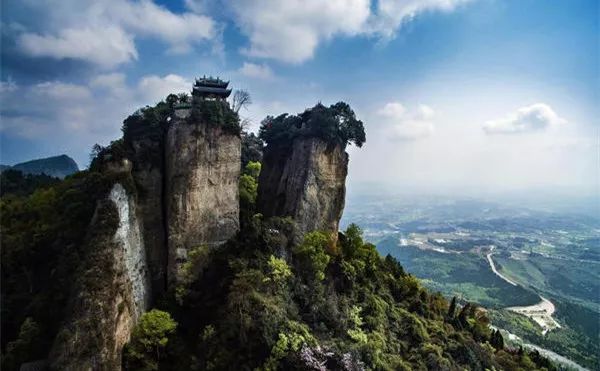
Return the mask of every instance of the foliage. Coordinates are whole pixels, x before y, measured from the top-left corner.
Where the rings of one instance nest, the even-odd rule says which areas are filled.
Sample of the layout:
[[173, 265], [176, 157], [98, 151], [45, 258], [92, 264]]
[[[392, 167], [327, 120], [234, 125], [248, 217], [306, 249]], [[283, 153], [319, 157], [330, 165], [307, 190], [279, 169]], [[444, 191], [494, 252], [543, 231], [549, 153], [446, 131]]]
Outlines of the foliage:
[[499, 345], [499, 338], [490, 331], [486, 312], [471, 304], [460, 307], [455, 303], [457, 315], [448, 316], [450, 304], [440, 295], [429, 293], [390, 256], [381, 258], [372, 244], [364, 242], [360, 228], [353, 224], [340, 234], [335, 248], [330, 234], [316, 231], [299, 238], [291, 220], [275, 218], [266, 219], [257, 213], [244, 225], [240, 234], [221, 249], [213, 250], [210, 264], [190, 287], [190, 295], [171, 309], [180, 324], [178, 335], [185, 346], [169, 355], [162, 365], [178, 362], [177, 369], [226, 369], [232, 365], [240, 369], [331, 369], [336, 370], [385, 369], [539, 369], [545, 360], [526, 353], [519, 355]]
[[175, 289], [175, 299], [178, 303], [182, 302], [189, 292], [189, 287], [192, 282], [200, 277], [203, 269], [210, 263], [210, 249], [205, 244], [188, 250], [187, 260], [181, 266], [176, 288]]
[[327, 246], [331, 244], [331, 237], [325, 233], [319, 232], [311, 232], [305, 236], [304, 240], [301, 244], [294, 248], [293, 252], [302, 267], [306, 268], [303, 273], [307, 273], [318, 281], [322, 281], [325, 277], [325, 270], [330, 260], [330, 256], [326, 253], [327, 249]]
[[0, 200], [1, 253], [2, 317], [2, 353], [6, 354], [10, 341], [17, 350], [25, 348], [23, 336], [36, 324], [35, 346], [27, 352], [14, 352], [10, 356], [14, 364], [41, 358], [45, 358], [64, 315], [76, 268], [86, 254], [83, 247], [83, 241], [96, 206], [96, 201], [106, 195], [114, 180], [95, 172], [83, 171], [50, 186], [42, 186], [29, 195], [4, 194]]
[[0, 177], [0, 197], [10, 194], [18, 196], [26, 196], [31, 194], [37, 189], [46, 188], [56, 184], [61, 181], [57, 178], [56, 178], [43, 174], [38, 175], [30, 174], [24, 174], [20, 171], [11, 169], [8, 169], [1, 172]]
[[239, 195], [241, 214], [240, 218], [242, 225], [249, 223], [255, 211], [255, 207], [258, 191], [258, 178], [261, 170], [261, 166], [260, 162], [249, 161], [246, 165], [239, 180]]
[[192, 107], [190, 116], [187, 118], [188, 122], [202, 122], [214, 126], [223, 128], [227, 132], [237, 135], [241, 135], [241, 127], [238, 113], [231, 109], [227, 102], [220, 100], [207, 100], [194, 96], [192, 99]]
[[357, 119], [354, 112], [349, 105], [343, 102], [339, 102], [327, 108], [320, 103], [298, 115], [283, 114], [276, 117], [268, 116], [262, 123], [259, 132], [259, 137], [268, 145], [287, 146], [291, 144], [293, 140], [299, 137], [315, 137], [320, 138], [334, 145], [338, 144], [345, 148], [348, 144], [352, 143], [358, 147], [362, 146], [366, 139], [363, 123]]
[[126, 347], [124, 361], [126, 369], [147, 370], [158, 370], [162, 352], [169, 342], [169, 338], [175, 331], [177, 324], [172, 318], [169, 313], [155, 309], [143, 314], [133, 331], [131, 340]]
[[261, 169], [261, 163], [259, 162], [254, 162], [250, 161], [246, 166], [244, 170], [244, 173], [250, 176], [255, 179], [258, 179]]
[[242, 132], [241, 139], [242, 139], [241, 156], [241, 167], [243, 170], [250, 161], [255, 162], [262, 162], [263, 141], [253, 133]]
[[271, 255], [268, 261], [268, 267], [270, 268], [270, 272], [269, 277], [265, 278], [266, 282], [272, 282], [277, 285], [283, 285], [287, 279], [292, 276], [292, 272], [286, 261]]

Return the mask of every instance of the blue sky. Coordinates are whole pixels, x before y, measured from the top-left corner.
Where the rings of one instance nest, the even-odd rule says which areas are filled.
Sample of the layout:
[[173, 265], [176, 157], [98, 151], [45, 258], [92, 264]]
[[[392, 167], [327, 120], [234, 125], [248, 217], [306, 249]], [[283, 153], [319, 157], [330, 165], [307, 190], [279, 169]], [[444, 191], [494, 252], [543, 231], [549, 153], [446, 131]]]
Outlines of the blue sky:
[[548, 187], [591, 191], [598, 185], [599, 1], [569, 0], [453, 0], [241, 1], [195, 0], [158, 1], [110, 0], [101, 2], [68, 0], [60, 1], [3, 1], [2, 26], [0, 161], [7, 164], [66, 152], [85, 168], [90, 148], [96, 142], [104, 144], [120, 136], [121, 121], [138, 107], [154, 103], [170, 92], [190, 90], [192, 78], [208, 73], [230, 79], [233, 87], [249, 90], [255, 103], [243, 114], [251, 119], [255, 130], [265, 115], [301, 111], [319, 101], [328, 104], [341, 100], [349, 102], [366, 125], [368, 143], [360, 150], [351, 148], [350, 182], [374, 182], [439, 191], [460, 189], [501, 190]]

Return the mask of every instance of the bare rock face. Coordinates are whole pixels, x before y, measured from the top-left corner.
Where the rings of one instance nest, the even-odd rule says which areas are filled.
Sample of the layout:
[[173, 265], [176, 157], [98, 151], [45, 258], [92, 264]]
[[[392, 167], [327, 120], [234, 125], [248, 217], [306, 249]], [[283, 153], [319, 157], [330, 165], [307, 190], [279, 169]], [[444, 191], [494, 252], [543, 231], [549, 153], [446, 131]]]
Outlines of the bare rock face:
[[164, 149], [161, 141], [149, 138], [137, 138], [132, 141], [132, 145], [134, 153], [132, 174], [138, 194], [137, 200], [138, 212], [140, 216], [142, 229], [148, 262], [148, 266], [152, 291], [156, 297], [166, 290], [167, 251], [166, 246], [166, 229], [164, 195]]
[[90, 252], [84, 263], [76, 285], [76, 292], [72, 300], [69, 319], [57, 336], [50, 356], [51, 368], [58, 370], [120, 370], [122, 348], [129, 340], [134, 326], [141, 315], [148, 308], [150, 296], [145, 252], [140, 225], [136, 211], [135, 198], [129, 195], [122, 185], [117, 182], [106, 199], [99, 201], [90, 229], [85, 248]]
[[291, 216], [296, 221], [299, 231], [303, 234], [316, 230], [330, 232], [336, 237], [345, 202], [345, 184], [348, 168], [348, 155], [340, 145], [331, 145], [318, 138], [298, 138], [293, 141], [291, 148], [266, 148], [259, 181], [258, 198], [257, 203], [259, 211], [266, 216]]
[[201, 122], [191, 123], [187, 120], [175, 120], [171, 125], [167, 134], [165, 153], [165, 161], [167, 192], [168, 273], [169, 283], [177, 281], [181, 266], [186, 261], [189, 250], [204, 245], [214, 246], [224, 243], [239, 230], [239, 191], [238, 186], [240, 171], [241, 141], [239, 136], [227, 132], [220, 127]]

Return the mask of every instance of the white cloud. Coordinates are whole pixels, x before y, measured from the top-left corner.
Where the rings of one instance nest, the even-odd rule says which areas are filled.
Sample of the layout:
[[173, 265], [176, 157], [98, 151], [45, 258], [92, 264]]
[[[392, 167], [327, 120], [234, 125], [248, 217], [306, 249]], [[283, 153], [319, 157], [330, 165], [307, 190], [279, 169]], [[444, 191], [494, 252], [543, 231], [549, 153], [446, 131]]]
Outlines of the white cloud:
[[192, 86], [192, 82], [179, 75], [174, 74], [171, 74], [161, 77], [154, 75], [146, 76], [141, 79], [137, 87], [138, 92], [140, 99], [146, 102], [146, 104], [155, 103], [165, 98], [170, 93], [176, 94], [184, 92], [190, 92]]
[[388, 134], [391, 139], [402, 140], [413, 140], [430, 136], [434, 133], [435, 127], [432, 121], [435, 114], [433, 109], [426, 105], [420, 104], [416, 110], [412, 111], [407, 110], [400, 102], [389, 102], [376, 113], [383, 119]]
[[241, 0], [226, 3], [231, 9], [236, 23], [249, 38], [250, 44], [248, 48], [243, 50], [246, 54], [254, 57], [269, 58], [291, 63], [300, 63], [312, 58], [317, 47], [323, 42], [337, 36], [354, 36], [359, 35], [392, 38], [403, 23], [426, 11], [452, 11], [460, 4], [466, 3], [471, 0], [332, 0], [328, 1], [314, 0], [266, 0], [258, 2], [253, 0]]
[[107, 74], [101, 74], [91, 79], [90, 85], [94, 87], [98, 87], [112, 90], [116, 89], [120, 89], [124, 87], [125, 83], [125, 78], [126, 78], [125, 74], [121, 73], [109, 73]]
[[64, 0], [60, 2], [28, 1], [23, 3], [36, 13], [44, 14], [44, 20], [39, 22], [40, 29], [36, 31], [21, 29], [18, 44], [30, 56], [60, 59], [72, 58], [89, 62], [108, 68], [137, 59], [137, 52], [134, 41], [140, 38], [154, 38], [166, 43], [170, 52], [187, 52], [199, 43], [210, 42], [212, 46], [206, 49], [217, 54], [222, 51], [222, 26], [206, 13], [231, 15], [235, 24], [249, 38], [249, 45], [241, 51], [252, 57], [269, 58], [291, 63], [300, 63], [312, 58], [318, 46], [324, 42], [338, 36], [358, 36], [392, 38], [405, 22], [426, 11], [450, 11], [471, 0], [309, 0], [244, 0], [216, 2], [212, 0], [185, 0], [185, 11], [176, 13], [150, 0], [106, 0], [99, 2], [71, 0]]
[[91, 98], [91, 93], [87, 87], [79, 85], [60, 82], [43, 82], [33, 86], [32, 92], [44, 99], [50, 99], [58, 101], [63, 100], [70, 100], [74, 102], [85, 101]]
[[435, 114], [434, 110], [430, 107], [424, 104], [420, 104], [418, 107], [417, 113], [416, 115], [417, 119], [424, 120], [431, 120], [435, 115]]
[[264, 80], [268, 80], [275, 78], [273, 72], [269, 66], [265, 64], [256, 64], [248, 62], [244, 62], [242, 67], [237, 71], [247, 77]]
[[189, 12], [181, 14], [176, 14], [171, 12], [165, 8], [157, 5], [150, 1], [135, 2], [124, 2], [120, 9], [109, 8], [109, 13], [113, 19], [121, 22], [123, 26], [131, 30], [137, 34], [156, 37], [165, 41], [171, 45], [171, 51], [184, 52], [189, 50], [192, 43], [203, 40], [208, 40], [214, 38], [217, 32], [216, 24], [211, 18]]
[[51, 57], [57, 59], [72, 58], [94, 63], [106, 68], [110, 68], [137, 58], [137, 52], [132, 37], [124, 32], [120, 27], [108, 27], [73, 29], [63, 29], [57, 36], [47, 35], [40, 35], [32, 33], [25, 33], [20, 36], [17, 41], [23, 51], [32, 57]]
[[566, 120], [558, 116], [555, 112], [549, 105], [542, 103], [537, 103], [532, 105], [520, 108], [514, 113], [502, 118], [485, 122], [482, 129], [488, 134], [512, 134], [545, 130], [550, 127], [560, 125], [566, 123]]
[[389, 102], [382, 108], [378, 111], [378, 114], [384, 117], [386, 117], [394, 119], [399, 119], [403, 117], [406, 111], [405, 107], [400, 103], [398, 102]]
[[472, 1], [473, 0], [378, 0], [369, 20], [368, 25], [368, 32], [377, 34], [384, 37], [389, 38], [393, 37], [405, 22], [409, 21], [421, 13], [429, 11], [452, 11], [459, 5]]
[[193, 12], [175, 13], [149, 0], [134, 1], [110, 0], [99, 2], [83, 2], [72, 0], [65, 0], [58, 4], [42, 2], [28, 3], [34, 9], [45, 14], [48, 18], [40, 32], [23, 32], [18, 38], [17, 43], [26, 54], [36, 57], [48, 57], [58, 59], [76, 59], [93, 63], [105, 68], [111, 68], [138, 58], [134, 40], [139, 37], [155, 38], [163, 41], [169, 45], [169, 52], [185, 52], [190, 50], [194, 44], [206, 41], [219, 42], [221, 30], [214, 20], [204, 15], [197, 14]]
[[368, 18], [370, 11], [370, 0], [333, 0], [324, 2], [320, 0], [267, 0], [259, 2], [248, 0], [241, 0], [227, 3], [231, 8], [235, 21], [240, 28], [250, 39], [250, 47], [243, 52], [251, 56], [276, 59], [292, 63], [299, 63], [311, 58], [316, 48], [320, 42], [337, 35], [355, 35], [361, 32]]

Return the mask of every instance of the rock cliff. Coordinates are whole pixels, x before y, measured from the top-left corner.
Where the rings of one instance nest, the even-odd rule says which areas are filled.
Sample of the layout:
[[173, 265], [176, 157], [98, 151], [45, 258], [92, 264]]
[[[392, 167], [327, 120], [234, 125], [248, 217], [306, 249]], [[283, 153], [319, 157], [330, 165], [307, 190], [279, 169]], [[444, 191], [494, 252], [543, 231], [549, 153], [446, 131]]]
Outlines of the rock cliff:
[[339, 221], [343, 212], [345, 196], [345, 184], [348, 168], [348, 155], [341, 145], [329, 144], [320, 138], [298, 138], [293, 141], [291, 148], [285, 147], [266, 146], [265, 150], [262, 169], [259, 180], [258, 197], [257, 203], [259, 211], [266, 216], [290, 216], [294, 218], [298, 226], [299, 231], [303, 234], [314, 230], [327, 231], [337, 235]]
[[147, 256], [152, 292], [158, 295], [166, 290], [166, 272], [167, 264], [166, 231], [164, 192], [164, 150], [163, 139], [138, 137], [133, 139], [131, 144], [133, 151], [133, 166], [132, 173], [138, 196], [138, 212], [140, 216], [142, 229]]
[[176, 282], [180, 266], [186, 261], [188, 250], [203, 245], [219, 245], [231, 238], [239, 229], [239, 184], [241, 149], [241, 141], [239, 135], [233, 134], [216, 125], [199, 120], [177, 119], [170, 125], [167, 135], [165, 149], [165, 161], [167, 192], [167, 198], [168, 270], [169, 282]]
[[69, 319], [57, 336], [50, 358], [52, 370], [119, 370], [121, 366], [121, 355], [123, 347], [129, 340], [134, 326], [139, 317], [148, 308], [150, 297], [146, 257], [140, 225], [136, 210], [135, 198], [127, 192], [121, 184], [116, 183], [107, 198], [99, 202], [89, 229], [89, 234], [85, 248], [89, 254], [78, 277], [75, 294], [72, 299]]

